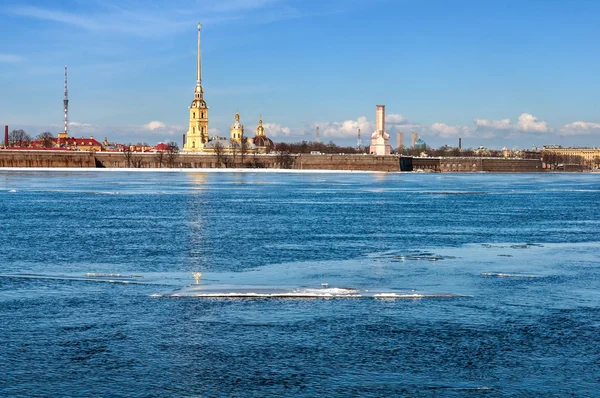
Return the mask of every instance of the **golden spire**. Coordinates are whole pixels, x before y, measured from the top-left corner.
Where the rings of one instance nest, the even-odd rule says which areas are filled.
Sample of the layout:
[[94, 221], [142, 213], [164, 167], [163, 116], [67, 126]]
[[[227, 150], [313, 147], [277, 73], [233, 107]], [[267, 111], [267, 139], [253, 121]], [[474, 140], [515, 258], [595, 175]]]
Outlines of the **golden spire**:
[[200, 36], [201, 28], [202, 24], [198, 23], [198, 39], [197, 60], [197, 85], [201, 85], [202, 76], [201, 73], [201, 43]]
[[238, 110], [236, 110], [235, 119], [238, 123], [239, 122], [240, 116]]
[[256, 130], [258, 136], [264, 136], [264, 130], [262, 118], [262, 114], [260, 115], [259, 124]]

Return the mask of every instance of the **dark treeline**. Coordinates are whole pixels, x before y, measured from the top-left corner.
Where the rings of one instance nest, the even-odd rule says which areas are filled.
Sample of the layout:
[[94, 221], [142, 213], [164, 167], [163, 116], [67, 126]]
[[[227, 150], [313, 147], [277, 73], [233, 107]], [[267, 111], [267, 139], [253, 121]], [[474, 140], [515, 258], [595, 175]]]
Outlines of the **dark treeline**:
[[366, 153], [368, 148], [359, 150], [356, 148], [347, 146], [345, 147], [339, 146], [332, 141], [328, 143], [324, 143], [312, 141], [301, 141], [303, 142], [289, 143], [282, 142], [275, 144], [275, 151], [283, 153], [301, 154], [305, 154], [313, 152], [317, 152], [329, 154], [337, 154], [341, 153], [348, 154], [353, 154]]

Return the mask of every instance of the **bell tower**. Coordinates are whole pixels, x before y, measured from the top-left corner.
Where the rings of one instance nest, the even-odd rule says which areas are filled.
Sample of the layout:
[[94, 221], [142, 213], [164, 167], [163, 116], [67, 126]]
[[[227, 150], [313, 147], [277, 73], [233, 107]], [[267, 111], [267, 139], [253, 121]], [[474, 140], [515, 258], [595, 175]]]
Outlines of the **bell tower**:
[[194, 152], [202, 150], [208, 141], [208, 108], [203, 97], [201, 66], [201, 44], [200, 37], [202, 24], [198, 24], [198, 38], [197, 61], [197, 79], [194, 94], [194, 98], [189, 109], [190, 114], [189, 123], [189, 128], [186, 137], [186, 142], [184, 146], [184, 150]]

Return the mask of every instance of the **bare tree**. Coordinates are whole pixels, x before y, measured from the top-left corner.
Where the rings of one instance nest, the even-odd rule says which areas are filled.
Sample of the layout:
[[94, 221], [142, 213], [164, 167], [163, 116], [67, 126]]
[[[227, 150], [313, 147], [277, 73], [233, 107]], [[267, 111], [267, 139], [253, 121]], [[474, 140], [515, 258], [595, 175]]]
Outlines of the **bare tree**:
[[224, 150], [223, 146], [221, 142], [217, 141], [214, 145], [213, 147], [214, 149], [214, 153], [216, 154], [217, 160], [217, 167], [220, 168], [223, 160], [223, 154]]
[[277, 156], [277, 162], [279, 163], [279, 167], [282, 169], [291, 169], [295, 161], [293, 157], [291, 156], [289, 152], [284, 151], [280, 151]]
[[232, 139], [230, 141], [231, 150], [232, 164], [234, 168], [236, 165], [236, 158], [240, 148], [240, 145], [236, 140]]
[[136, 167], [137, 165], [137, 159], [134, 154], [135, 154], [135, 152], [131, 150], [129, 146], [127, 146], [124, 150], [124, 154], [126, 165], [127, 168]]
[[31, 138], [29, 134], [27, 133], [22, 129], [17, 129], [19, 130], [13, 130], [9, 135], [9, 146], [15, 146], [19, 147], [26, 146], [31, 142]]
[[162, 166], [165, 156], [165, 154], [163, 150], [158, 150], [155, 155], [155, 159], [158, 164], [159, 164], [159, 168], [162, 168]]
[[37, 139], [40, 145], [44, 148], [51, 148], [53, 145], [54, 147], [55, 139], [52, 134], [53, 133], [47, 132], [43, 132], [37, 136]]
[[179, 153], [179, 148], [176, 142], [171, 141], [167, 143], [166, 158], [170, 168], [173, 168]]
[[242, 138], [240, 146], [240, 151], [241, 161], [242, 167], [244, 164], [244, 160], [246, 155], [248, 151], [248, 144], [246, 141], [244, 136], [242, 134]]

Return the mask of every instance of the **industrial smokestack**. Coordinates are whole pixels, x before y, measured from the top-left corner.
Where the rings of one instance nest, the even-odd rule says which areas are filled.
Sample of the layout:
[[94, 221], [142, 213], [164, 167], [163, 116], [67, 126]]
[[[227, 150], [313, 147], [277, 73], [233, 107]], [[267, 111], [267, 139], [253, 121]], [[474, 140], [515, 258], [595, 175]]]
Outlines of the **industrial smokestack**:
[[9, 140], [8, 125], [5, 125], [4, 136], [4, 144], [7, 149], [9, 145]]
[[397, 132], [397, 151], [399, 152], [403, 150], [404, 148], [404, 133], [402, 132]]
[[182, 134], [182, 148], [184, 148], [186, 143], [186, 134], [184, 134], [186, 133]]
[[418, 133], [414, 132], [411, 135], [411, 149], [414, 149], [415, 145], [415, 144], [418, 139], [419, 138]]
[[458, 149], [461, 150], [462, 148], [462, 139], [463, 138], [459, 137], [458, 142]]

